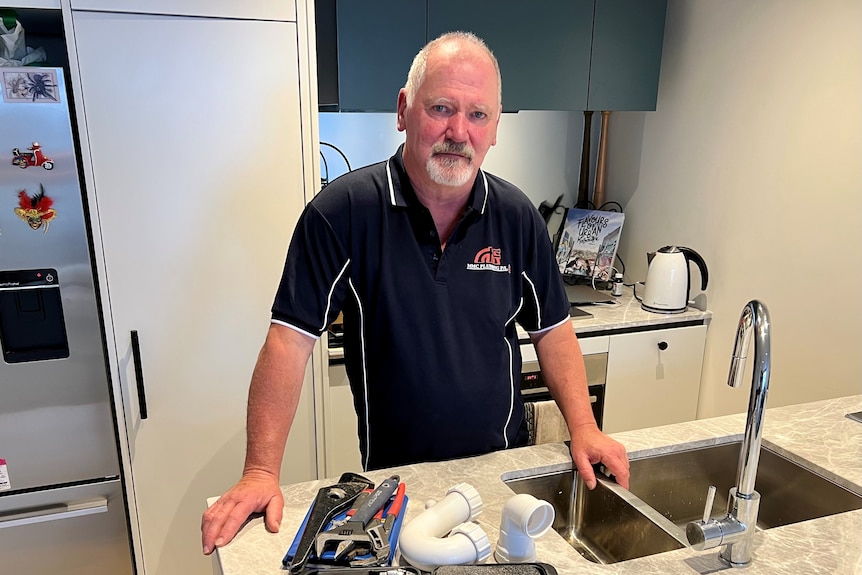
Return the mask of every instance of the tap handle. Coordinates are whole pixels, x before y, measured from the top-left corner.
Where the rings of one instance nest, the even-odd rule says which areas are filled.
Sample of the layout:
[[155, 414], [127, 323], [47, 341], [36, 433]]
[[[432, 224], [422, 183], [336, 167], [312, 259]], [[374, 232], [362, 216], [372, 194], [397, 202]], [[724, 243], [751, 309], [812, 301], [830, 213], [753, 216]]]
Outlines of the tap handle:
[[709, 486], [702, 521], [693, 521], [688, 523], [686, 527], [686, 537], [691, 547], [699, 551], [716, 547], [724, 543], [724, 531], [736, 529], [732, 524], [740, 525], [732, 516], [717, 520], [711, 518], [716, 491], [716, 486]]
[[716, 492], [716, 487], [711, 485], [708, 489], [702, 522], [706, 523], [710, 520], [711, 514]]

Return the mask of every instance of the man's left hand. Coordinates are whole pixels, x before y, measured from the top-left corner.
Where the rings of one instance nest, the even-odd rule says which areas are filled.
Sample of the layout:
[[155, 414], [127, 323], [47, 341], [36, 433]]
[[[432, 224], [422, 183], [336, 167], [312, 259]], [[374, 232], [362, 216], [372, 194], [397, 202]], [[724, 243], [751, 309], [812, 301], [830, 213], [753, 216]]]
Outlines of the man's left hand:
[[573, 461], [579, 473], [589, 489], [593, 489], [597, 482], [592, 466], [602, 462], [615, 477], [618, 484], [627, 489], [629, 485], [629, 463], [627, 453], [624, 446], [601, 432], [597, 427], [585, 425], [577, 428], [571, 439], [571, 452]]

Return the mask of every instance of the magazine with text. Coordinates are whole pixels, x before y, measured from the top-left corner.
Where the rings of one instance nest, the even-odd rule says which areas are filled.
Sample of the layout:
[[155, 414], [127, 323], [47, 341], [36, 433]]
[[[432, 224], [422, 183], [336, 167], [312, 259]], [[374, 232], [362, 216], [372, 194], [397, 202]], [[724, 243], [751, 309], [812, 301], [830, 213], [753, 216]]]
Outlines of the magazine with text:
[[618, 248], [625, 213], [582, 209], [568, 208], [558, 238], [556, 250], [556, 259], [560, 270], [564, 277], [576, 277], [593, 278], [603, 281], [609, 281], [613, 276], [614, 259]]

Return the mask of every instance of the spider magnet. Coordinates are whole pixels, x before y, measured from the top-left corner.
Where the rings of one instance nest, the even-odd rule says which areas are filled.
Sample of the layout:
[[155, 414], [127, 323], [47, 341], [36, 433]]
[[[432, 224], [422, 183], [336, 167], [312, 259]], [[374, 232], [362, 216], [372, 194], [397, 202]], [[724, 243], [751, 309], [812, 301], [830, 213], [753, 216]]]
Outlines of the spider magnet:
[[53, 221], [57, 214], [56, 210], [52, 208], [54, 200], [45, 195], [42, 185], [40, 184], [40, 191], [36, 194], [30, 197], [25, 190], [18, 191], [19, 202], [19, 206], [14, 209], [15, 214], [29, 225], [34, 231], [43, 228], [43, 233], [47, 232], [50, 222]]
[[13, 148], [12, 153], [13, 157], [12, 164], [24, 169], [30, 166], [40, 166], [46, 170], [50, 170], [54, 168], [54, 163], [53, 159], [47, 156], [42, 152], [41, 145], [37, 142], [33, 142], [31, 146], [25, 152], [21, 152], [19, 148]]
[[58, 87], [56, 71], [49, 69], [35, 69], [31, 71], [20, 69], [2, 70], [2, 97], [4, 102], [11, 103], [59, 103]]

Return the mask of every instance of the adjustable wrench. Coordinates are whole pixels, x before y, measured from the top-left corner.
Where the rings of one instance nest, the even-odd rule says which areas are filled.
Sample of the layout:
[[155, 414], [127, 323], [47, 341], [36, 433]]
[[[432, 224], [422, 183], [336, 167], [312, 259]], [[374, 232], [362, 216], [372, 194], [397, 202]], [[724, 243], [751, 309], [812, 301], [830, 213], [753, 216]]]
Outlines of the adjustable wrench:
[[388, 540], [383, 541], [379, 531], [370, 532], [366, 528], [380, 509], [382, 509], [398, 487], [400, 478], [396, 475], [384, 480], [356, 511], [350, 519], [344, 524], [323, 532], [317, 536], [315, 547], [318, 557], [329, 551], [334, 551], [334, 558], [336, 562], [346, 560], [350, 554], [356, 555], [361, 550], [375, 555], [379, 559], [381, 550], [385, 547], [388, 555]]
[[349, 473], [344, 473], [336, 484], [320, 489], [311, 508], [309, 519], [301, 536], [297, 552], [288, 566], [291, 573], [295, 575], [303, 572], [314, 547], [316, 537], [329, 523], [338, 514], [351, 505], [367, 487], [374, 486], [372, 482], [360, 475]]

